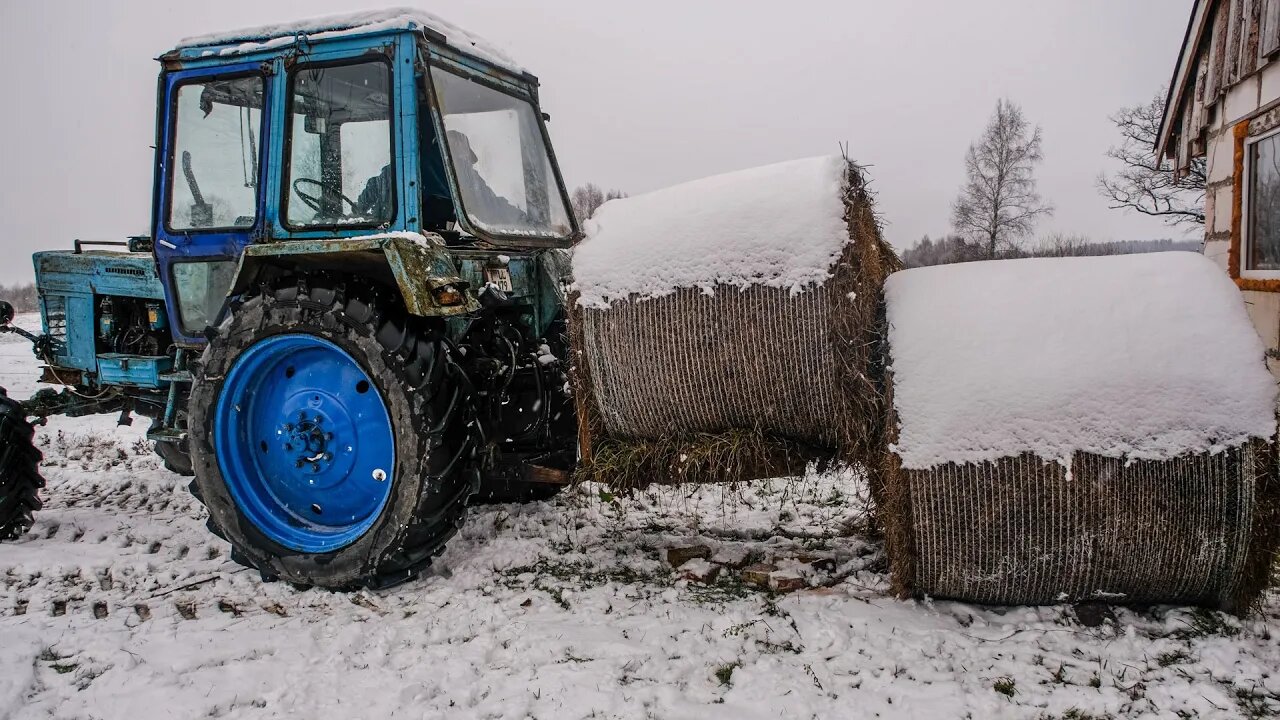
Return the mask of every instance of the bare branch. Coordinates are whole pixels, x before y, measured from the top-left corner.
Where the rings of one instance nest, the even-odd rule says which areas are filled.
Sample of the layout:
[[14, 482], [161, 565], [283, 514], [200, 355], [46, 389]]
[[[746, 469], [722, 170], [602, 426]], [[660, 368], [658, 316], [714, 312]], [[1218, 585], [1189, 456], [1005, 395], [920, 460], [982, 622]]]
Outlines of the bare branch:
[[1122, 143], [1108, 150], [1107, 156], [1119, 162], [1122, 167], [1112, 176], [1099, 175], [1097, 183], [1100, 194], [1109, 200], [1109, 207], [1161, 218], [1170, 225], [1202, 225], [1204, 221], [1204, 201], [1207, 170], [1204, 158], [1194, 159], [1186, 176], [1179, 176], [1170, 165], [1157, 155], [1155, 148], [1163, 114], [1166, 94], [1162, 89], [1146, 104], [1123, 108], [1111, 117], [1120, 132]]

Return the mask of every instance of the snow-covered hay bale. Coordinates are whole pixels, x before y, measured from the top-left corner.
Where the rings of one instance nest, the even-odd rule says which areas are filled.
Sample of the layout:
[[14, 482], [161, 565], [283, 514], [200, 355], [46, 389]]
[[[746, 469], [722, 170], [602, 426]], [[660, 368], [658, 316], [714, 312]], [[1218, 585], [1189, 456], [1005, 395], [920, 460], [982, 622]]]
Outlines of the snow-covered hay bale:
[[809, 460], [837, 455], [852, 458], [879, 444], [883, 417], [876, 367], [882, 282], [899, 264], [892, 250], [883, 242], [862, 170], [841, 157], [818, 157], [717, 176], [605, 204], [586, 226], [587, 238], [573, 253], [575, 296], [571, 306], [584, 477], [623, 486], [657, 483], [734, 481], [799, 472]]
[[1175, 252], [1117, 257], [997, 261], [908, 270], [889, 277], [885, 291], [889, 331], [890, 449], [879, 498], [897, 590], [996, 604], [1043, 604], [1099, 597], [1125, 603], [1189, 603], [1243, 610], [1265, 587], [1280, 531], [1275, 463], [1275, 384], [1264, 364], [1264, 350], [1233, 283], [1210, 261], [1197, 254]]

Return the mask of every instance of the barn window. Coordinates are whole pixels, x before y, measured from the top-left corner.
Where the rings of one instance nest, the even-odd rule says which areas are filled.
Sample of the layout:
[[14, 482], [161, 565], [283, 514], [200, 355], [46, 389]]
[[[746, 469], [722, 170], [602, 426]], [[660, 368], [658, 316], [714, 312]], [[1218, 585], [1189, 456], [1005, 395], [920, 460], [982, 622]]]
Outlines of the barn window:
[[1274, 132], [1249, 143], [1247, 151], [1248, 205], [1248, 224], [1246, 256], [1246, 270], [1269, 271], [1280, 271], [1280, 132]]

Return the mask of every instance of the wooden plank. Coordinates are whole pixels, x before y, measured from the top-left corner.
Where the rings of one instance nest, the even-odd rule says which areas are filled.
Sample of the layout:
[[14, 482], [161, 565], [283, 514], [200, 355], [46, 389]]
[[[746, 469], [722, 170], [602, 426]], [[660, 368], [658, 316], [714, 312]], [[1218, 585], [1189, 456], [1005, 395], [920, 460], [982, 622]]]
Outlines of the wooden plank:
[[[1213, 105], [1224, 92], [1226, 84], [1225, 77], [1225, 66], [1226, 48], [1230, 15], [1230, 2], [1219, 2], [1213, 17], [1212, 39], [1208, 55], [1209, 59], [1209, 69], [1203, 101], [1205, 105]], [[1272, 0], [1279, 4], [1280, 0]]]
[[[1196, 72], [1194, 89], [1189, 99], [1191, 114], [1190, 126], [1194, 135], [1197, 136], [1201, 133], [1208, 122], [1209, 115], [1206, 111], [1206, 105], [1204, 101], [1204, 92], [1208, 69], [1207, 55], [1202, 55]], [[1183, 140], [1190, 140], [1189, 136]]]
[[1225, 52], [1225, 58], [1223, 88], [1224, 93], [1239, 81], [1239, 48], [1241, 41], [1241, 32], [1244, 0], [1230, 0], [1229, 4], [1230, 8], [1228, 23], [1228, 31]]
[[1246, 0], [1247, 11], [1244, 15], [1246, 26], [1243, 32], [1243, 40], [1241, 48], [1240, 71], [1240, 77], [1243, 78], [1253, 74], [1258, 69], [1259, 42], [1263, 0]]
[[525, 464], [523, 478], [525, 482], [556, 485], [569, 485], [571, 481], [571, 473], [565, 470], [530, 464]]
[[1280, 50], [1280, 0], [1266, 0], [1262, 14], [1259, 46], [1260, 52], [1260, 58], [1268, 58]]

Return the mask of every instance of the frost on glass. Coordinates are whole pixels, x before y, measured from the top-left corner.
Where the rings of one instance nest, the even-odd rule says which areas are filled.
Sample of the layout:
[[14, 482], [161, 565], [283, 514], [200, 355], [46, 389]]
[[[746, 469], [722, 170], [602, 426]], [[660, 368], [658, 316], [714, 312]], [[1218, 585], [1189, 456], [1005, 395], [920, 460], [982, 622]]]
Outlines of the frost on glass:
[[234, 79], [183, 84], [177, 89], [175, 107], [174, 148], [169, 175], [171, 195], [168, 217], [169, 228], [176, 232], [250, 227], [255, 223], [261, 122], [264, 82], [259, 75]]
[[554, 238], [567, 237], [571, 231], [569, 218], [542, 134], [537, 112], [529, 102], [451, 73], [438, 71], [433, 74], [447, 139], [449, 152], [467, 218], [474, 227], [492, 234]]

